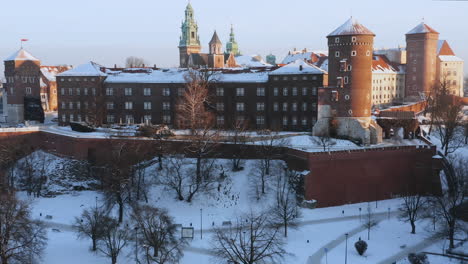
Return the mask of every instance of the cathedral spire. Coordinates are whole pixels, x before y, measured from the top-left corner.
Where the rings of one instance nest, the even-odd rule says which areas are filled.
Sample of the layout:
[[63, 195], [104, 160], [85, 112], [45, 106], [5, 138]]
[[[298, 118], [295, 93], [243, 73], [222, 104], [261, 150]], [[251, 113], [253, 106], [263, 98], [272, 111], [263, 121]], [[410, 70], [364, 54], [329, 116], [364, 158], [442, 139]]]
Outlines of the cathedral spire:
[[233, 53], [235, 56], [240, 55], [241, 55], [239, 51], [238, 44], [235, 39], [235, 35], [233, 26], [231, 23], [231, 27], [230, 36], [229, 42], [226, 43], [226, 53], [228, 54]]
[[182, 24], [181, 28], [182, 30], [182, 34], [180, 40], [179, 47], [190, 46], [200, 46], [200, 44], [198, 32], [198, 27], [194, 14], [194, 10], [189, 1], [188, 3], [185, 10], [185, 19]]

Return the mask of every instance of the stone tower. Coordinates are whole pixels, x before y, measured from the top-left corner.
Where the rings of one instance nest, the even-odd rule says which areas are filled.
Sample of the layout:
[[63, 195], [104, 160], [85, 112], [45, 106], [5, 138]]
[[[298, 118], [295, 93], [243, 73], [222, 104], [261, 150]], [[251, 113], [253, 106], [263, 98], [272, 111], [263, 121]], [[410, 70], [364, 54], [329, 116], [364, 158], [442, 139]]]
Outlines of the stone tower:
[[233, 27], [231, 24], [231, 29], [229, 42], [227, 42], [226, 47], [226, 53], [229, 54], [231, 53], [235, 56], [241, 55], [241, 54], [239, 50], [238, 44], [235, 39], [235, 36]]
[[266, 61], [267, 63], [272, 65], [276, 65], [276, 56], [271, 53], [270, 54], [266, 56]]
[[436, 80], [436, 64], [439, 33], [424, 23], [421, 23], [406, 34], [407, 52], [406, 86], [406, 98], [415, 101], [424, 99], [425, 95], [429, 94]]
[[222, 44], [216, 32], [217, 31], [215, 31], [211, 40], [209, 44], [208, 67], [213, 68], [223, 68], [224, 66], [224, 56], [222, 48]]
[[352, 17], [327, 36], [329, 51], [329, 86], [326, 90], [329, 94], [327, 99], [329, 113], [325, 116], [329, 119], [319, 120], [314, 128], [314, 134], [322, 134], [325, 127], [329, 127], [330, 121], [333, 118], [337, 135], [359, 140], [365, 144], [372, 144], [381, 141], [381, 128], [371, 118], [372, 78], [372, 73], [371, 69], [372, 65], [373, 45], [375, 34]]
[[6, 81], [4, 88], [7, 95], [7, 123], [20, 123], [24, 122], [25, 107], [24, 103], [27, 98], [35, 99], [40, 101], [40, 78], [41, 74], [40, 69], [40, 60], [31, 55], [29, 52], [22, 48], [6, 59], [4, 61], [5, 68], [4, 73]]
[[185, 11], [185, 19], [182, 23], [181, 29], [182, 31], [179, 44], [180, 62], [180, 67], [186, 68], [188, 64], [188, 58], [190, 54], [195, 53], [200, 53], [201, 49], [201, 46], [198, 33], [198, 26], [195, 20], [194, 15], [194, 10], [189, 2]]

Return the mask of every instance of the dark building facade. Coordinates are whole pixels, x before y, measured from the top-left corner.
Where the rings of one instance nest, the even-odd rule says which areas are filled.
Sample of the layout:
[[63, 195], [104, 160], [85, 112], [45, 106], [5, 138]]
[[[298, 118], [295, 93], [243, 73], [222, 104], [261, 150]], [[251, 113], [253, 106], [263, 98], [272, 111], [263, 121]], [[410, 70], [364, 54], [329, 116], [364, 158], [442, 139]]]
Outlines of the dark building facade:
[[[85, 122], [97, 124], [166, 124], [176, 128], [176, 106], [185, 92], [187, 69], [158, 69], [154, 68], [132, 69], [106, 69], [94, 63], [89, 63], [59, 74], [57, 78], [59, 105], [58, 112], [60, 125], [67, 125], [71, 122]], [[325, 72], [303, 61], [299, 61], [280, 68], [269, 68], [250, 70], [246, 69], [236, 70], [219, 70], [214, 73], [215, 77], [209, 88], [210, 98], [209, 104], [215, 109], [216, 123], [219, 127], [228, 129], [238, 122], [244, 122], [249, 129], [265, 129], [303, 131], [310, 131], [317, 118], [317, 90], [324, 85]]]

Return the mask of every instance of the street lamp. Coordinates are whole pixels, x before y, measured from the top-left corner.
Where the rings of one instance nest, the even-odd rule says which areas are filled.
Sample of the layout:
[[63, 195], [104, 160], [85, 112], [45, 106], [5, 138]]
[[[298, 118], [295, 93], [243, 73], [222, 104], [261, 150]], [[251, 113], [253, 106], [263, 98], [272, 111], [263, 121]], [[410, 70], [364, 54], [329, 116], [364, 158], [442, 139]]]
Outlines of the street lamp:
[[345, 235], [346, 239], [345, 248], [345, 264], [347, 264], [347, 247], [348, 235], [350, 234], [346, 233]]
[[135, 228], [135, 263], [139, 264], [137, 263], [139, 263], [138, 258], [138, 236], [137, 238], [138, 232], [138, 226], [135, 226], [134, 230]]
[[201, 224], [200, 228], [201, 226], [200, 234], [201, 240], [203, 237], [203, 227], [202, 226], [203, 224], [202, 219], [203, 221], [202, 216], [202, 207], [200, 210], [200, 216]]

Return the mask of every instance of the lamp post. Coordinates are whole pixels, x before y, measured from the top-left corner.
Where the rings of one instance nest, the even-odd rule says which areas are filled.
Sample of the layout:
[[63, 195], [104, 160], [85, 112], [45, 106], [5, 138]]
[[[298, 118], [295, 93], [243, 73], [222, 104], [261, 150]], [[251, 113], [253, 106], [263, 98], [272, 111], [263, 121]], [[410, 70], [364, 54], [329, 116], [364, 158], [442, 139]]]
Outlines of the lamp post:
[[362, 209], [363, 208], [359, 207], [359, 218], [361, 222], [361, 213]]
[[138, 236], [137, 238], [138, 232], [138, 226], [135, 226], [134, 230], [135, 228], [135, 263], [137, 264], [139, 263], [138, 258]]
[[200, 234], [201, 240], [203, 237], [203, 227], [202, 226], [203, 224], [202, 219], [203, 221], [202, 216], [202, 207], [200, 210], [200, 216], [201, 224], [200, 228], [201, 226]]
[[346, 239], [345, 248], [345, 264], [347, 264], [347, 245], [348, 237], [348, 233], [345, 234]]

